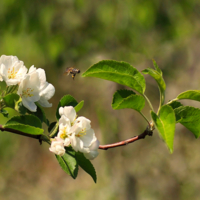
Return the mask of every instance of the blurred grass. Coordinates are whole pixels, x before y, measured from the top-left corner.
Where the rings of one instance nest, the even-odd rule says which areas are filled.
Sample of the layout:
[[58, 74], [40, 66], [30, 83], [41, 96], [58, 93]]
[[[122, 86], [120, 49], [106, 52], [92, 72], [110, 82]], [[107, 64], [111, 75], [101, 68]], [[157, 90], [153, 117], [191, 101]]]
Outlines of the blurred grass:
[[[140, 133], [144, 130], [146, 125], [136, 112], [125, 110], [113, 111], [110, 106], [113, 93], [122, 86], [110, 82], [92, 78], [83, 78], [78, 74], [74, 81], [69, 77], [63, 75], [66, 67], [70, 67], [74, 65], [83, 72], [91, 65], [103, 59], [123, 60], [130, 63], [139, 70], [152, 66], [151, 59], [155, 58], [162, 70], [167, 84], [166, 102], [175, 97], [181, 92], [188, 89], [199, 89], [199, 82], [200, 62], [199, 55], [200, 45], [199, 38], [200, 34], [199, 15], [200, 2], [193, 0], [171, 1], [145, 0], [141, 1], [137, 0], [84, 1], [80, 0], [43, 0], [29, 1], [1, 0], [0, 5], [0, 55], [16, 55], [28, 68], [32, 65], [46, 70], [47, 80], [56, 87], [56, 95], [52, 98], [53, 108], [45, 109], [51, 122], [55, 120], [54, 114], [59, 100], [64, 94], [72, 94], [78, 101], [85, 100], [85, 105], [78, 115], [83, 115], [91, 119], [93, 127], [102, 144], [116, 142], [131, 137]], [[100, 155], [93, 161], [98, 177], [97, 184], [93, 183], [91, 178], [80, 169], [78, 180], [73, 180], [61, 170], [53, 155], [48, 151], [48, 145], [44, 144], [40, 147], [39, 142], [9, 133], [0, 132], [0, 199], [16, 200], [27, 199], [42, 199], [46, 200], [55, 199], [88, 199], [129, 200], [134, 199], [151, 200], [157, 199], [184, 200], [189, 199], [198, 200], [200, 195], [199, 184], [200, 161], [199, 160], [200, 142], [194, 138], [192, 134], [181, 126], [177, 126], [175, 139], [174, 154], [170, 155], [155, 131], [154, 136], [127, 146], [106, 151], [100, 151]], [[155, 82], [150, 77], [146, 76], [147, 80], [147, 93], [156, 108], [159, 101]], [[199, 107], [199, 104], [193, 102], [189, 104]], [[148, 116], [148, 107], [146, 106], [144, 111]], [[5, 119], [1, 116], [1, 124], [5, 123]]]

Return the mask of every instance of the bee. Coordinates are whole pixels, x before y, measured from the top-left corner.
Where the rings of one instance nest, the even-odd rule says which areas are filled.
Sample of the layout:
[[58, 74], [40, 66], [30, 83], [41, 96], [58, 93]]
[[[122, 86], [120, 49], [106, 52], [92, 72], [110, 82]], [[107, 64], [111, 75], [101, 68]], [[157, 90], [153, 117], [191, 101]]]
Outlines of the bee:
[[67, 75], [71, 74], [73, 79], [74, 81], [74, 79], [77, 73], [78, 75], [80, 72], [80, 70], [73, 67], [68, 67], [70, 68], [67, 68], [64, 74], [68, 74]]

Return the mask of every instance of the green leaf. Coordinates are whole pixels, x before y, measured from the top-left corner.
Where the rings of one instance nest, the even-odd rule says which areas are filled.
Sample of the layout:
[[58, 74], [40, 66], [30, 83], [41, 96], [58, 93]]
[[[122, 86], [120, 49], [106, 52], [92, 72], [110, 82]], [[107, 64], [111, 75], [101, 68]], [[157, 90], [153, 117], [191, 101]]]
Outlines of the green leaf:
[[145, 84], [145, 80], [141, 73], [135, 68], [133, 67], [129, 64], [125, 62], [121, 62], [110, 60], [104, 60], [95, 64], [89, 68], [86, 72], [81, 75], [84, 77], [95, 77], [103, 79], [112, 81], [129, 87], [137, 91], [142, 94], [144, 94], [145, 89], [146, 85]]
[[19, 101], [20, 97], [19, 95], [12, 93], [13, 94], [9, 94], [4, 97], [3, 98], [4, 102], [6, 105], [6, 106], [14, 109], [15, 107], [16, 102]]
[[156, 71], [160, 73], [162, 77], [162, 71], [161, 70], [154, 59], [152, 59], [154, 67], [155, 67]]
[[27, 113], [27, 111], [28, 111], [26, 107], [23, 106], [21, 99], [17, 102], [16, 102], [15, 106], [15, 110], [19, 112], [19, 113], [23, 115]]
[[160, 116], [158, 116], [152, 111], [151, 110], [151, 114], [154, 124], [158, 131], [161, 137], [164, 141], [172, 154], [173, 150], [173, 145], [174, 139], [175, 127], [176, 121], [175, 114], [172, 108], [168, 105], [165, 105], [161, 107], [160, 112]]
[[55, 155], [61, 167], [64, 171], [75, 179], [77, 177], [78, 171], [78, 164], [75, 157], [75, 150], [74, 152], [71, 148], [67, 148], [66, 153], [62, 156]]
[[181, 100], [182, 99], [188, 99], [193, 100], [200, 101], [200, 90], [190, 90], [186, 91], [178, 95], [177, 99]]
[[138, 95], [136, 95], [133, 91], [129, 90], [118, 90], [114, 95], [113, 97], [112, 108], [116, 110], [116, 109], [120, 109], [129, 108], [133, 109], [139, 112], [144, 108], [145, 104], [145, 100], [142, 96]]
[[77, 104], [79, 105], [76, 105], [74, 109], [75, 109], [76, 112], [80, 111], [82, 108], [84, 104], [84, 103], [83, 99], [82, 101]]
[[56, 122], [52, 122], [49, 126], [48, 128], [48, 132], [51, 133], [49, 135], [51, 138], [56, 136], [58, 132], [59, 125], [60, 124]]
[[179, 107], [183, 106], [184, 105], [177, 101], [172, 101], [167, 104], [167, 105], [171, 106], [173, 109], [173, 110]]
[[13, 117], [9, 120], [7, 122], [3, 127], [5, 128], [9, 128], [21, 131], [22, 132], [33, 135], [40, 135], [42, 134], [44, 130], [42, 129], [42, 125], [39, 119], [36, 117], [32, 115], [20, 115], [22, 116], [17, 116]]
[[87, 173], [92, 177], [95, 183], [96, 183], [97, 179], [96, 172], [91, 162], [87, 159], [85, 157], [83, 154], [84, 153], [76, 152], [76, 160], [78, 161], [78, 165]]
[[151, 68], [146, 68], [148, 69], [144, 69], [142, 72], [142, 73], [147, 74], [148, 74], [153, 77], [156, 81], [158, 85], [160, 91], [161, 101], [161, 106], [163, 105], [165, 98], [165, 91], [166, 87], [165, 82], [162, 76], [162, 74], [161, 74], [157, 71]]
[[67, 106], [71, 106], [75, 107], [78, 103], [71, 95], [65, 95], [60, 101], [57, 108], [56, 114], [56, 118], [59, 119], [60, 117], [59, 112], [59, 108], [62, 107]]
[[49, 123], [47, 118], [46, 117], [45, 113], [42, 107], [37, 103], [36, 102], [37, 108], [36, 112], [32, 112], [28, 110], [27, 111], [28, 113], [34, 115], [39, 118], [42, 123], [44, 122], [48, 127], [49, 124], [47, 123]]
[[188, 106], [181, 106], [183, 107], [176, 108], [175, 111], [176, 116], [177, 120], [177, 122], [181, 123], [184, 126], [192, 132], [195, 136], [197, 139], [200, 135], [200, 109]]
[[7, 110], [3, 109], [0, 111], [0, 112], [4, 117], [8, 118], [9, 114]]

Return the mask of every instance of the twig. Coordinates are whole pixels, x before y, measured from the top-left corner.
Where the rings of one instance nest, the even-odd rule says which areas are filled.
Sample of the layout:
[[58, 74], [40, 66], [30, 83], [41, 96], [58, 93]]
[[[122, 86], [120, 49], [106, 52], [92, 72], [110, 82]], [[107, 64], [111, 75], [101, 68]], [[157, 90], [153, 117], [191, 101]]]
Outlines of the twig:
[[[135, 136], [132, 138], [126, 140], [111, 144], [103, 145], [99, 145], [99, 149], [104, 150], [106, 150], [110, 148], [113, 148], [126, 145], [130, 143], [132, 143], [138, 140], [143, 139], [147, 136], [147, 135], [152, 136], [153, 132], [151, 129], [150, 131], [148, 126], [147, 129], [141, 134], [137, 136]], [[1, 124], [0, 126], [0, 131], [5, 131], [13, 133], [24, 136], [36, 139], [38, 139], [41, 145], [42, 141], [44, 141], [48, 142], [50, 144], [45, 135], [31, 135], [27, 133], [22, 132], [14, 129], [8, 128], [4, 128]]]
[[44, 135], [31, 135], [27, 133], [22, 132], [14, 129], [9, 128], [5, 128], [1, 125], [0, 124], [0, 129], [2, 132], [5, 131], [13, 133], [24, 136], [36, 139], [38, 139], [40, 144], [42, 144], [42, 141], [45, 141], [45, 139]]
[[132, 138], [126, 140], [111, 144], [103, 145], [99, 145], [99, 149], [104, 150], [106, 150], [110, 148], [113, 148], [126, 145], [130, 143], [132, 143], [138, 140], [143, 139], [147, 136], [147, 135], [152, 136], [153, 132], [154, 131], [149, 130], [149, 128], [147, 128], [143, 133], [137, 136], [135, 136]]

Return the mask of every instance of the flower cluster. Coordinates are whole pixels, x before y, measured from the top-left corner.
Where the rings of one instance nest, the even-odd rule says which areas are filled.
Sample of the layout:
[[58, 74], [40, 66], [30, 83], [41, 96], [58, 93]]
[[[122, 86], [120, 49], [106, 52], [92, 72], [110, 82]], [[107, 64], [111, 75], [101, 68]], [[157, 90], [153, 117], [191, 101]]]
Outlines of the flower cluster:
[[58, 155], [63, 156], [65, 153], [65, 147], [70, 146], [77, 152], [79, 151], [80, 152], [84, 153], [85, 157], [90, 160], [95, 158], [98, 154], [97, 150], [99, 146], [99, 142], [96, 137], [94, 131], [91, 127], [91, 121], [88, 119], [84, 117], [77, 117], [75, 109], [71, 106], [68, 106], [64, 107], [60, 107], [59, 109], [59, 113], [61, 117], [59, 120], [59, 131], [57, 137], [53, 138], [51, 144], [50, 151]]
[[23, 62], [19, 60], [16, 56], [10, 56], [2, 55], [0, 58], [0, 81], [5, 81], [7, 85], [8, 86], [19, 85], [17, 93], [22, 99], [22, 104], [28, 109], [33, 112], [36, 112], [37, 107], [35, 103], [39, 103], [41, 106], [46, 107], [50, 107], [53, 105], [48, 102], [48, 101], [54, 94], [55, 93], [55, 89], [53, 85], [47, 82], [46, 79], [45, 71], [41, 68], [37, 69], [33, 66], [31, 66], [29, 70], [25, 67]]

